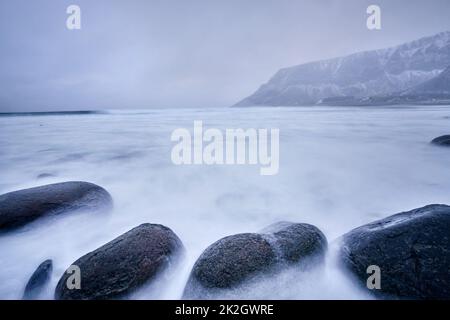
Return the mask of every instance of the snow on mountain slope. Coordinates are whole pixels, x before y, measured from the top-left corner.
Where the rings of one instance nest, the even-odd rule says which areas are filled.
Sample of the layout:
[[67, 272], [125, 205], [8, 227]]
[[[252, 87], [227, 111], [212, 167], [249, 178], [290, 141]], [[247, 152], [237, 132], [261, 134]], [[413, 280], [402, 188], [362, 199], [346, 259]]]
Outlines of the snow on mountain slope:
[[283, 105], [290, 106], [314, 104], [323, 99], [331, 97], [359, 97], [380, 95], [403, 91], [436, 77], [450, 64], [450, 30], [391, 48], [362, 52], [343, 57], [304, 64], [279, 70], [268, 82], [260, 87], [255, 93], [236, 104], [236, 106], [279, 106]]
[[405, 92], [411, 94], [450, 94], [450, 66], [449, 66], [437, 76], [434, 78], [418, 85]]

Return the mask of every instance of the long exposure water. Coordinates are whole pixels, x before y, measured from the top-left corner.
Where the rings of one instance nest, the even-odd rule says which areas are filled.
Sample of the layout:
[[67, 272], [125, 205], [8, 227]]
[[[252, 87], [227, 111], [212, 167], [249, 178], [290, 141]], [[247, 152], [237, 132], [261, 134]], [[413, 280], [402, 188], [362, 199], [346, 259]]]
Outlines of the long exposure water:
[[[69, 213], [53, 218], [43, 219], [23, 229], [0, 235], [0, 299], [21, 299], [25, 284], [37, 266], [45, 259], [54, 259], [54, 270], [51, 282], [42, 298], [52, 299], [55, 286], [62, 273], [75, 260], [141, 223], [147, 222], [164, 224], [172, 229], [184, 243], [187, 253], [184, 261], [171, 276], [161, 279], [157, 286], [147, 287], [131, 297], [141, 299], [179, 299], [195, 259], [207, 246], [224, 236], [244, 232], [255, 232], [277, 221], [306, 222], [317, 226], [324, 232], [330, 244], [328, 261], [324, 270], [303, 274], [290, 270], [251, 287], [238, 298], [298, 299], [351, 299], [366, 298], [334, 263], [335, 248], [332, 244], [335, 239], [355, 227], [392, 214], [433, 203], [450, 203], [450, 153], [447, 149], [430, 145], [429, 141], [437, 136], [450, 133], [450, 106], [412, 106], [407, 107], [345, 108], [324, 107], [223, 109], [165, 109], [126, 111], [112, 111], [91, 114], [9, 115], [0, 116], [0, 193], [51, 183], [73, 180], [93, 182], [107, 189], [114, 199], [114, 209], [109, 214]], [[194, 120], [202, 120], [204, 126], [224, 130], [228, 128], [280, 128], [280, 167], [277, 176], [261, 176], [257, 165], [228, 166], [175, 166], [171, 160], [171, 132], [178, 127], [192, 130]]]

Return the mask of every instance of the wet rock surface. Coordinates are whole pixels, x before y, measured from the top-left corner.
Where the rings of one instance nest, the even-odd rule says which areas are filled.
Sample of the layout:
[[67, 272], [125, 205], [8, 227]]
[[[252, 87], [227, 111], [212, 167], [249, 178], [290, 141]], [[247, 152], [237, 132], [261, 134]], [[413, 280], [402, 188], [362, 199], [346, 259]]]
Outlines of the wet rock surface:
[[444, 146], [450, 147], [450, 135], [445, 135], [438, 137], [432, 140], [431, 143], [435, 145]]
[[209, 298], [221, 290], [233, 288], [258, 277], [267, 275], [287, 265], [294, 264], [303, 267], [300, 262], [307, 262], [316, 257], [324, 257], [327, 246], [326, 238], [319, 229], [311, 225], [283, 222], [271, 226], [265, 229], [260, 233], [247, 233], [228, 236], [214, 243], [203, 252], [196, 262], [191, 272], [188, 282], [184, 291], [183, 298], [190, 299], [196, 299]]
[[72, 274], [65, 272], [57, 284], [55, 292], [55, 299], [73, 300], [116, 299], [124, 297], [143, 285], [149, 283], [161, 273], [178, 262], [182, 255], [184, 249], [181, 241], [170, 228], [160, 225], [147, 223], [139, 226], [129, 231], [108, 243], [78, 259], [71, 265], [79, 267], [80, 273], [80, 289], [68, 289], [67, 282]]
[[57, 183], [26, 189], [15, 191], [0, 195], [0, 231], [7, 231], [15, 229], [25, 225], [39, 218], [46, 216], [60, 214], [74, 210], [105, 210], [112, 207], [112, 199], [109, 193], [101, 187], [92, 183], [76, 181]]
[[357, 280], [363, 288], [367, 289], [366, 282], [368, 277], [367, 268], [372, 265], [379, 266], [381, 278], [381, 290], [367, 290], [381, 298], [416, 299], [450, 299], [450, 206], [444, 205], [429, 205], [424, 207], [397, 214], [354, 229], [342, 237], [342, 248], [340, 252], [340, 257], [343, 265]]
[[41, 263], [32, 275], [29, 280], [25, 288], [23, 296], [23, 300], [30, 300], [38, 298], [40, 294], [49, 280], [53, 269], [53, 264], [52, 260], [46, 260]]
[[288, 263], [294, 263], [302, 261], [305, 258], [316, 258], [320, 260], [323, 259], [327, 248], [327, 240], [323, 233], [316, 227], [312, 225], [303, 223], [299, 223], [279, 222], [268, 227], [261, 232], [271, 235], [274, 238], [273, 245], [277, 250], [281, 258]]

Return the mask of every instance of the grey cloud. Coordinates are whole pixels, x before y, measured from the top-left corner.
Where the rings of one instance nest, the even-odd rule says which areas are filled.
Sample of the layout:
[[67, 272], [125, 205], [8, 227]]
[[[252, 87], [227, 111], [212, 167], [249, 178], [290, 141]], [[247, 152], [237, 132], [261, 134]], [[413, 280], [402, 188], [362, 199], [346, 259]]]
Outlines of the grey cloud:
[[[16, 0], [1, 0], [0, 8], [0, 111], [133, 108], [168, 107], [212, 107], [229, 106], [251, 93], [280, 68], [310, 61], [342, 55], [357, 51], [386, 47], [445, 30], [450, 30], [448, 15], [450, 4], [447, 0], [420, 1], [356, 0], [164, 0], [38, 0], [34, 1]], [[366, 7], [374, 2], [382, 7], [383, 30], [369, 32], [365, 27]], [[82, 31], [70, 31], [65, 28], [66, 7], [74, 2], [82, 8]]]

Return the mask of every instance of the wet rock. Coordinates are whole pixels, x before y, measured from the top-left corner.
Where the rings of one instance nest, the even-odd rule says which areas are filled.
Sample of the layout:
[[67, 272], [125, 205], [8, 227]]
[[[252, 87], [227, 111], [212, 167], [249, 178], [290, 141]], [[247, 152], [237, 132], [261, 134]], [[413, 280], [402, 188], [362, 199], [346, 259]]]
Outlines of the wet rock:
[[247, 233], [229, 236], [217, 241], [205, 250], [197, 261], [194, 266], [184, 293], [184, 298], [200, 298], [206, 289], [213, 289], [229, 288], [235, 286], [245, 280], [262, 272], [270, 270], [277, 262], [276, 253], [268, 241], [258, 234]]
[[449, 146], [450, 148], [450, 135], [444, 135], [439, 137], [438, 137], [432, 140], [431, 143], [436, 145], [443, 146]]
[[[410, 211], [400, 213], [355, 229], [343, 236], [342, 240], [343, 244], [340, 254], [344, 267], [350, 271], [363, 288], [381, 298], [418, 299], [450, 299], [450, 207], [445, 205], [430, 205]], [[381, 289], [368, 290], [366, 285], [368, 276], [367, 268], [372, 265], [380, 267]]]
[[32, 275], [27, 284], [24, 291], [23, 298], [25, 300], [29, 300], [36, 299], [40, 294], [44, 288], [50, 278], [52, 271], [53, 267], [52, 260], [46, 260], [41, 263]]
[[273, 225], [259, 233], [247, 233], [228, 236], [214, 243], [203, 252], [194, 265], [183, 295], [184, 299], [203, 299], [212, 297], [221, 290], [232, 289], [248, 281], [255, 280], [261, 276], [265, 276], [286, 266], [295, 264], [300, 268], [304, 266], [301, 262], [310, 262], [317, 257], [323, 258], [327, 247], [327, 240], [320, 230], [313, 226], [305, 224], [297, 224], [284, 222]]
[[263, 230], [264, 233], [272, 236], [274, 240], [272, 242], [277, 251], [279, 256], [287, 263], [296, 263], [303, 260], [316, 258], [319, 260], [323, 260], [327, 249], [327, 241], [325, 235], [316, 227], [310, 224], [300, 223], [280, 222], [275, 224], [274, 224]]
[[80, 289], [68, 289], [67, 282], [72, 273], [64, 273], [57, 285], [55, 292], [55, 299], [73, 300], [114, 299], [121, 298], [145, 284], [149, 284], [159, 274], [178, 262], [184, 250], [181, 240], [167, 227], [155, 224], [142, 224], [74, 262], [72, 265], [79, 267], [80, 273]]
[[92, 210], [107, 209], [112, 206], [112, 199], [109, 193], [100, 186], [86, 182], [73, 181], [46, 185], [7, 193], [0, 196], [0, 231], [6, 231], [20, 227], [41, 217], [46, 216], [59, 214], [73, 210]]
[[43, 173], [39, 174], [36, 178], [38, 179], [42, 179], [55, 177], [55, 175], [50, 173]]

